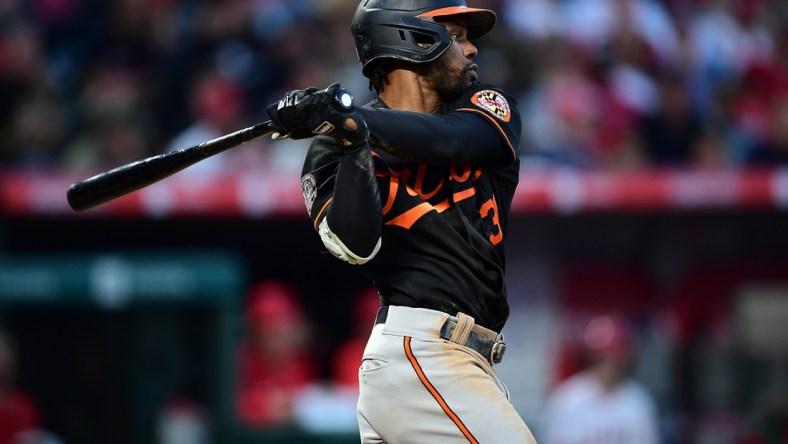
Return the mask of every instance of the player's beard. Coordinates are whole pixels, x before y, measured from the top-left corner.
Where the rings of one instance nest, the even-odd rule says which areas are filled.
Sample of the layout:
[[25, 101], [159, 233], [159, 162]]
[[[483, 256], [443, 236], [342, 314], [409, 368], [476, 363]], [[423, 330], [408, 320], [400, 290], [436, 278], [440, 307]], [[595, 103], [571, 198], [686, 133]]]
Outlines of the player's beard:
[[429, 84], [439, 95], [444, 103], [453, 101], [459, 98], [471, 85], [470, 66], [470, 62], [462, 66], [451, 65], [449, 58], [445, 54], [436, 60], [426, 65], [424, 73], [422, 74]]

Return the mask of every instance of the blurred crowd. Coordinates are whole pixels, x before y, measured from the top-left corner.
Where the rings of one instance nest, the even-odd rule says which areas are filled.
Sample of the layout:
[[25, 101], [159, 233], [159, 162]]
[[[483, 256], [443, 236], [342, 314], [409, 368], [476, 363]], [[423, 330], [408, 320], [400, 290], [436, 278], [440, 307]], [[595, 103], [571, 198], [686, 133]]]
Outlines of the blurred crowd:
[[504, 15], [513, 35], [527, 48], [525, 59], [517, 72], [528, 72], [527, 81], [512, 86], [522, 92], [521, 110], [524, 116], [525, 149], [572, 165], [620, 168], [645, 165], [713, 167], [785, 162], [788, 145], [786, 130], [788, 99], [788, 33], [785, 2], [753, 0], [572, 0], [566, 1], [524, 0], [507, 2]]
[[[376, 288], [369, 286], [353, 297], [350, 309], [349, 323], [336, 344], [330, 345], [328, 353], [323, 356], [315, 324], [304, 309], [302, 296], [292, 284], [277, 278], [255, 282], [248, 291], [245, 307], [245, 330], [237, 351], [235, 399], [235, 411], [239, 420], [244, 426], [256, 429], [296, 426], [305, 431], [318, 433], [357, 432], [356, 404], [358, 397], [358, 369], [380, 303]], [[327, 358], [325, 363], [321, 365], [321, 358]]]
[[[371, 97], [366, 80], [361, 76], [349, 28], [357, 0], [0, 0], [0, 125], [6, 136], [0, 140], [0, 166], [27, 170], [94, 171], [198, 143], [267, 119], [264, 108], [288, 90], [339, 82], [352, 91], [360, 103]], [[552, 164], [582, 168], [693, 167], [714, 168], [786, 163], [788, 152], [788, 4], [779, 0], [490, 0], [473, 4], [498, 10], [499, 26], [479, 43], [480, 81], [499, 85], [518, 98], [523, 124], [522, 158], [537, 165]], [[274, 143], [263, 137], [242, 150], [232, 150], [202, 167], [205, 172], [283, 165], [300, 165], [303, 143]]]

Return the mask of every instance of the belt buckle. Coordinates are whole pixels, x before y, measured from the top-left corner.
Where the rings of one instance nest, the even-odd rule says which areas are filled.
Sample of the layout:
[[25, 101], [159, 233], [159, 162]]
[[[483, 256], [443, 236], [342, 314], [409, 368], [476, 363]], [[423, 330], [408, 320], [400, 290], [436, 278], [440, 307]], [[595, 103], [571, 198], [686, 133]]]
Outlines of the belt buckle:
[[505, 353], [506, 349], [506, 345], [502, 334], [499, 334], [491, 348], [490, 355], [490, 360], [492, 363], [497, 364], [501, 362]]

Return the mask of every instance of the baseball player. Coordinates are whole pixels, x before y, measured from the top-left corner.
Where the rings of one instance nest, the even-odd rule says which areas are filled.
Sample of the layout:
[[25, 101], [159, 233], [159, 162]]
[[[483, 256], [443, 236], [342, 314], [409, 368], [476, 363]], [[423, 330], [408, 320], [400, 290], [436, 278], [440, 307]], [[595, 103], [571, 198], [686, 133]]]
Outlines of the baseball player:
[[378, 96], [370, 103], [345, 113], [332, 105], [339, 86], [293, 91], [267, 109], [278, 137], [314, 137], [304, 163], [301, 185], [308, 213], [326, 248], [339, 259], [358, 266], [378, 288], [381, 305], [359, 369], [358, 419], [363, 443], [534, 443], [533, 435], [507, 398], [509, 393], [492, 368], [502, 360], [506, 346], [500, 333], [508, 316], [504, 270], [504, 244], [510, 205], [519, 177], [518, 147], [521, 121], [513, 99], [499, 88], [477, 82], [476, 47], [470, 42], [491, 30], [497, 18], [491, 10], [468, 8], [463, 0], [363, 0], [357, 9], [351, 27], [363, 72]]

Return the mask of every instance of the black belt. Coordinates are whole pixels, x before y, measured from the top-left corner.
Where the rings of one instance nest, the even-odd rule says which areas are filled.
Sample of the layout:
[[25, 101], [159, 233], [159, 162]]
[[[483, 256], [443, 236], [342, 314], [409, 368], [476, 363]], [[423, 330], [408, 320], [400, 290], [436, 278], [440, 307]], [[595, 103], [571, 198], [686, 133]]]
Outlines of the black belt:
[[[503, 340], [503, 336], [499, 334], [496, 338], [492, 339], [485, 336], [472, 330], [464, 344], [459, 344], [470, 348], [478, 352], [490, 362], [496, 364], [500, 363], [506, 350], [506, 346]], [[440, 337], [446, 340], [450, 340], [453, 331], [458, 322], [448, 318], [441, 328], [440, 333]], [[376, 318], [375, 324], [381, 324], [386, 322], [389, 306], [384, 305], [378, 310]]]

